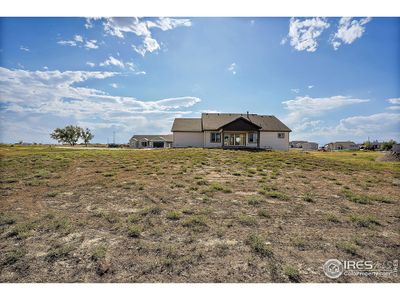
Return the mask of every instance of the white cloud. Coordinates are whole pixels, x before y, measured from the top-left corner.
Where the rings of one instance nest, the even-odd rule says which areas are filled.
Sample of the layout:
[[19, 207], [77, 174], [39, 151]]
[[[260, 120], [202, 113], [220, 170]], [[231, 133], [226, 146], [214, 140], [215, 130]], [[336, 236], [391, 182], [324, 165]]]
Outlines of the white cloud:
[[104, 31], [108, 34], [119, 38], [124, 39], [126, 34], [133, 34], [142, 38], [142, 43], [138, 45], [133, 44], [132, 47], [136, 52], [143, 56], [148, 52], [154, 52], [160, 49], [160, 45], [157, 40], [153, 38], [151, 29], [156, 28], [160, 29], [163, 31], [171, 30], [181, 26], [188, 27], [192, 25], [191, 20], [189, 19], [163, 18], [159, 18], [150, 21], [135, 17], [119, 17], [115, 18], [105, 18], [103, 24]]
[[85, 48], [88, 49], [96, 49], [100, 46], [97, 45], [97, 41], [95, 40], [87, 40], [84, 45]]
[[369, 18], [364, 18], [356, 20], [350, 17], [344, 17], [340, 19], [337, 32], [334, 35], [331, 41], [332, 46], [336, 50], [343, 44], [341, 43], [349, 44], [353, 43], [356, 39], [361, 38], [365, 31], [365, 25], [372, 20]]
[[118, 88], [119, 87], [118, 84], [114, 83], [111, 83], [110, 86], [114, 88]]
[[164, 31], [169, 30], [171, 30], [177, 27], [182, 26], [190, 27], [192, 24], [190, 19], [175, 19], [166, 17], [162, 17], [154, 21], [147, 21], [148, 28], [150, 28], [154, 27], [159, 28]]
[[389, 98], [391, 99], [387, 99], [387, 103], [388, 102], [392, 104], [400, 104], [400, 98]]
[[[35, 126], [39, 129], [39, 124], [33, 125], [27, 121], [26, 116], [37, 116], [41, 125], [46, 131], [40, 133], [47, 137], [52, 128], [48, 123], [49, 118], [53, 118], [58, 127], [60, 121], [73, 118], [78, 123], [92, 123], [94, 129], [97, 124], [108, 127], [118, 126], [128, 134], [136, 130], [145, 130], [155, 132], [168, 132], [174, 118], [191, 112], [186, 110], [201, 101], [198, 97], [188, 96], [148, 101], [140, 100], [130, 97], [114, 96], [97, 89], [86, 87], [81, 87], [82, 83], [90, 79], [105, 79], [115, 77], [119, 73], [111, 72], [79, 71], [40, 71], [12, 70], [0, 67], [0, 88], [2, 92], [2, 98], [3, 108], [1, 113], [2, 119], [9, 120], [6, 125], [2, 122], [3, 133], [9, 133], [6, 129], [22, 122], [24, 127]], [[13, 131], [17, 139], [19, 134], [23, 133]], [[11, 123], [12, 115], [14, 119]]]
[[308, 89], [312, 89], [314, 86], [315, 85], [308, 85]]
[[70, 40], [61, 40], [56, 43], [64, 46], [69, 46], [73, 47], [77, 46], [77, 45], [76, 41]]
[[96, 49], [100, 47], [97, 44], [97, 40], [86, 40], [80, 35], [74, 35], [73, 39], [71, 40], [61, 40], [57, 42], [59, 44], [64, 46], [79, 47], [84, 47], [84, 48], [89, 50], [92, 49]]
[[112, 57], [114, 56], [108, 56], [110, 57], [103, 62], [98, 65], [103, 66], [109, 66], [111, 65], [116, 66], [122, 68], [126, 67], [125, 66], [122, 60], [117, 60], [119, 59]]
[[89, 67], [94, 67], [96, 64], [92, 62], [88, 61], [87, 63], [86, 61], [86, 65], [91, 66]]
[[20, 46], [20, 49], [21, 51], [30, 52], [30, 49], [26, 47], [22, 46]]
[[294, 88], [293, 89], [292, 87], [291, 92], [298, 94], [300, 91], [300, 89]]
[[237, 71], [236, 72], [237, 67], [236, 63], [232, 63], [228, 68], [227, 70], [229, 71], [234, 75], [236, 75]]
[[75, 35], [74, 38], [75, 41], [78, 42], [83, 43], [83, 39], [81, 35]]
[[400, 105], [398, 106], [390, 106], [385, 109], [392, 110], [400, 110]]
[[290, 45], [298, 51], [316, 52], [318, 44], [317, 41], [318, 37], [322, 34], [325, 29], [329, 28], [330, 24], [326, 20], [325, 18], [320, 18], [316, 17], [318, 18], [313, 18], [301, 20], [300, 19], [292, 18], [290, 19], [289, 32], [286, 38], [282, 39], [281, 44], [285, 44], [289, 38], [290, 42]]
[[285, 106], [289, 113], [286, 118], [286, 122], [290, 124], [295, 124], [303, 120], [308, 117], [321, 115], [326, 112], [345, 106], [355, 104], [364, 103], [369, 101], [368, 99], [364, 99], [354, 98], [347, 96], [342, 96], [337, 96], [318, 98], [313, 98], [308, 96], [300, 97], [282, 102]]

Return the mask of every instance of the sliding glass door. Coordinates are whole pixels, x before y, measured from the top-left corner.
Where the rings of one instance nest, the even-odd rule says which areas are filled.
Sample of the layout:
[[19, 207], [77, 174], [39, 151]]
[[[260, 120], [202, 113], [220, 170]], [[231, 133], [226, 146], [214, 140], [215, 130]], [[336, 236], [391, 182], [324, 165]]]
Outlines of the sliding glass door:
[[224, 146], [245, 146], [246, 144], [246, 134], [244, 133], [224, 133]]

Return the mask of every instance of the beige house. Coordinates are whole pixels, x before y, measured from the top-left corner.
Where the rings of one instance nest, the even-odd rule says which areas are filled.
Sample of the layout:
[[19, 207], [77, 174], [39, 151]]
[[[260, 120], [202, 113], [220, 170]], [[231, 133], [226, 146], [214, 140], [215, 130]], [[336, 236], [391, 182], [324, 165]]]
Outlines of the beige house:
[[358, 150], [358, 147], [354, 142], [350, 141], [342, 141], [337, 142], [333, 142], [325, 145], [324, 148], [329, 151], [342, 150]]
[[173, 137], [172, 133], [168, 135], [134, 135], [129, 141], [129, 146], [132, 148], [136, 148], [140, 149], [147, 148], [168, 148], [172, 147]]
[[217, 148], [252, 148], [282, 150], [288, 150], [289, 146], [289, 134], [291, 131], [287, 126], [274, 116], [266, 115], [248, 114], [218, 113], [203, 113], [200, 118], [176, 118], [172, 126], [173, 138], [173, 147], [194, 147]]
[[291, 141], [289, 144], [290, 148], [299, 148], [303, 150], [318, 150], [318, 143], [305, 141]]

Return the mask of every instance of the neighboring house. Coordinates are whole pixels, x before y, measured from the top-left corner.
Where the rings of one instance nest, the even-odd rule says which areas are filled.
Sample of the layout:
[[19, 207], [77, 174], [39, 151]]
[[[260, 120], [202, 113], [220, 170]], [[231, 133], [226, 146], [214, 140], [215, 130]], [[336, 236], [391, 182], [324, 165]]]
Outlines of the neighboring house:
[[129, 141], [129, 146], [132, 148], [136, 148], [140, 149], [145, 148], [168, 148], [172, 147], [173, 137], [172, 133], [168, 135], [134, 135]]
[[342, 142], [334, 142], [327, 144], [324, 146], [326, 150], [330, 151], [339, 150], [358, 150], [359, 148], [354, 142], [350, 141], [344, 141]]
[[299, 148], [305, 150], [318, 150], [318, 143], [313, 142], [301, 141], [292, 141], [289, 144], [291, 149], [292, 148]]
[[287, 126], [274, 116], [251, 114], [215, 113], [203, 113], [200, 118], [176, 118], [172, 126], [173, 138], [173, 147], [194, 147], [217, 148], [255, 148], [281, 150], [288, 150], [289, 146], [289, 134], [291, 131]]
[[291, 148], [301, 148], [301, 146], [303, 143], [307, 143], [307, 141], [293, 141], [289, 142], [290, 149]]
[[307, 143], [303, 143], [301, 148], [304, 150], [318, 150], [318, 143], [312, 142], [305, 142]]

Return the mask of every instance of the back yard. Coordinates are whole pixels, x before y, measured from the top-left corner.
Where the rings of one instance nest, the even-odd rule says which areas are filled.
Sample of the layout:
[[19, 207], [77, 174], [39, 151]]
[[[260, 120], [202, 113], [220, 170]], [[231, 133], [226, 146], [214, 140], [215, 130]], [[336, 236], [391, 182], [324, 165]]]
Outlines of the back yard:
[[0, 259], [0, 282], [317, 282], [391, 282], [398, 281], [398, 277], [357, 277], [345, 276], [333, 281], [324, 275], [321, 267], [327, 259], [364, 259], [381, 262], [400, 258], [400, 214], [399, 205], [400, 163], [374, 161], [380, 153], [345, 152], [341, 153], [251, 152], [199, 149], [143, 150], [75, 150], [44, 146], [19, 147], [1, 146]]

